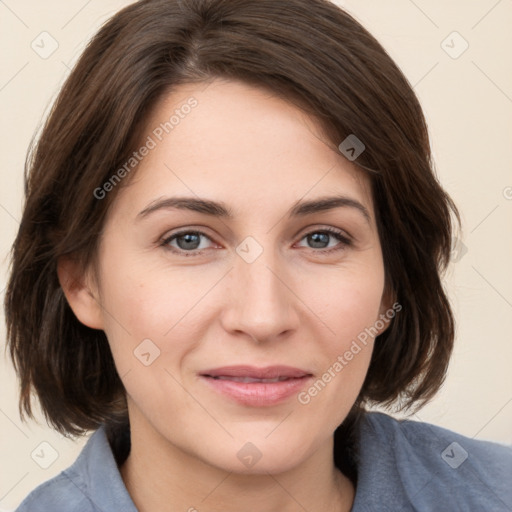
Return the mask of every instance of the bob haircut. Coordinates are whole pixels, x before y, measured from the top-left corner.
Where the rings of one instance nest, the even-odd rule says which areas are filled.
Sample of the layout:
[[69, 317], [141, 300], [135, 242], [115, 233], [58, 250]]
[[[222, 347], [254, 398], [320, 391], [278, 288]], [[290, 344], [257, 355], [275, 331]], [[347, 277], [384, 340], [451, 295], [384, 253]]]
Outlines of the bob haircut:
[[454, 341], [454, 318], [440, 278], [451, 258], [453, 215], [461, 225], [458, 210], [437, 180], [432, 162], [426, 121], [412, 87], [382, 46], [352, 17], [328, 0], [142, 0], [126, 7], [109, 20], [91, 40], [59, 93], [36, 144], [32, 140], [25, 166], [25, 203], [20, 227], [12, 249], [11, 271], [5, 298], [8, 345], [21, 384], [20, 415], [33, 417], [31, 395], [36, 392], [47, 421], [63, 435], [78, 435], [103, 426], [111, 433], [128, 421], [125, 390], [116, 370], [105, 333], [80, 324], [68, 304], [57, 277], [57, 261], [63, 255], [75, 258], [84, 270], [94, 264], [106, 215], [120, 188], [128, 183], [136, 171], [99, 200], [97, 189], [107, 182], [140, 145], [143, 127], [156, 102], [180, 84], [208, 82], [216, 78], [241, 81], [264, 89], [293, 104], [320, 122], [334, 148], [353, 133], [366, 147], [354, 163], [369, 176], [384, 260], [386, 292], [403, 306], [386, 331], [376, 338], [370, 366], [360, 394], [347, 418], [336, 431], [335, 443], [348, 436], [368, 404], [397, 405], [402, 409], [418, 408], [432, 398], [444, 381]]

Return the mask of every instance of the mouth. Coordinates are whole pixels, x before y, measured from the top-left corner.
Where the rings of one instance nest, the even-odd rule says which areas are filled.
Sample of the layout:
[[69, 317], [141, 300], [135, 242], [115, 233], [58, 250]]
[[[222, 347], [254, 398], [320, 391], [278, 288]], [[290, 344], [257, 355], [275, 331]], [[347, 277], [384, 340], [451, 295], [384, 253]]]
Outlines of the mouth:
[[200, 373], [200, 378], [218, 393], [227, 398], [243, 405], [252, 406], [268, 406], [281, 404], [300, 391], [313, 376], [310, 372], [297, 368], [282, 365], [259, 368], [251, 366], [232, 366], [213, 369]]
[[247, 383], [262, 382], [266, 383], [271, 382], [278, 382], [282, 381], [289, 380], [294, 377], [288, 377], [282, 376], [274, 378], [262, 378], [244, 377], [222, 376], [215, 376], [205, 375], [217, 380], [229, 380], [235, 382], [242, 382]]

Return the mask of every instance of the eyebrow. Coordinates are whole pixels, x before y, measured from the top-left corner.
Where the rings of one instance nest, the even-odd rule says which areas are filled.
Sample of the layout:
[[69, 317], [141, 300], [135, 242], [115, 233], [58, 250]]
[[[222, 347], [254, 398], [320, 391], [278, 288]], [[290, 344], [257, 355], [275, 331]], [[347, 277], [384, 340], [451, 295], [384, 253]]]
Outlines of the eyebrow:
[[[152, 213], [160, 210], [173, 209], [188, 210], [216, 217], [228, 219], [234, 219], [234, 212], [224, 203], [211, 200], [194, 197], [163, 197], [152, 202], [137, 215], [137, 220], [147, 217]], [[323, 212], [342, 207], [354, 209], [362, 214], [367, 222], [370, 223], [370, 214], [367, 208], [357, 200], [343, 195], [336, 196], [328, 196], [306, 201], [299, 201], [294, 204], [288, 213], [288, 217], [300, 217], [319, 212]]]

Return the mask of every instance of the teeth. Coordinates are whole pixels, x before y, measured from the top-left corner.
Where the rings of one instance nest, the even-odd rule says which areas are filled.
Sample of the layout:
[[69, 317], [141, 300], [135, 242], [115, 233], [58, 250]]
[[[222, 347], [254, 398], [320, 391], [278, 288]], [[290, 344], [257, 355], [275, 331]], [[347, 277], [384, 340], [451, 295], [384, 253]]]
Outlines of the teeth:
[[272, 383], [287, 380], [290, 378], [285, 376], [268, 379], [263, 379], [247, 377], [242, 377], [220, 376], [215, 376], [214, 379], [227, 380], [238, 382], [247, 383]]

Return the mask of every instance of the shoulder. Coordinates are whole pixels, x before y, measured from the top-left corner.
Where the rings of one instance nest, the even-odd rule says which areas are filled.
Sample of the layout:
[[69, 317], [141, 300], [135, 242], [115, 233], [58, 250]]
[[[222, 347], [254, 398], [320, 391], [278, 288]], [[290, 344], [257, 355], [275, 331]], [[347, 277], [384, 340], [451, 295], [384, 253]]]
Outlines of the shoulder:
[[77, 486], [76, 487], [66, 474], [65, 470], [58, 475], [46, 482], [40, 485], [29, 494], [18, 507], [15, 512], [44, 512], [48, 511], [57, 512], [95, 512], [96, 510], [85, 494], [83, 494]]
[[[441, 427], [418, 421], [396, 419], [383, 413], [372, 412], [366, 414], [361, 429], [361, 461], [363, 473], [373, 473], [373, 478], [380, 479], [384, 488], [391, 485], [403, 488], [404, 502], [415, 504], [420, 510], [433, 508], [449, 510], [512, 510], [512, 447], [492, 442], [473, 439]], [[371, 461], [374, 469], [369, 469]]]
[[100, 427], [89, 439], [74, 464], [53, 478], [34, 489], [24, 500], [15, 512], [93, 512], [109, 510], [121, 510], [128, 512], [137, 511], [124, 485], [104, 430]]
[[[400, 420], [382, 413], [373, 412], [367, 414], [367, 425], [372, 429], [374, 437], [391, 442], [395, 453], [399, 456], [403, 454], [421, 456], [422, 465], [427, 465], [433, 468], [454, 469], [461, 467], [467, 462], [474, 468], [485, 468], [486, 472], [497, 475], [503, 475], [502, 471], [512, 469], [512, 447], [494, 442], [474, 439], [444, 428], [424, 422], [409, 420]], [[450, 475], [455, 475], [454, 471], [446, 471]]]

